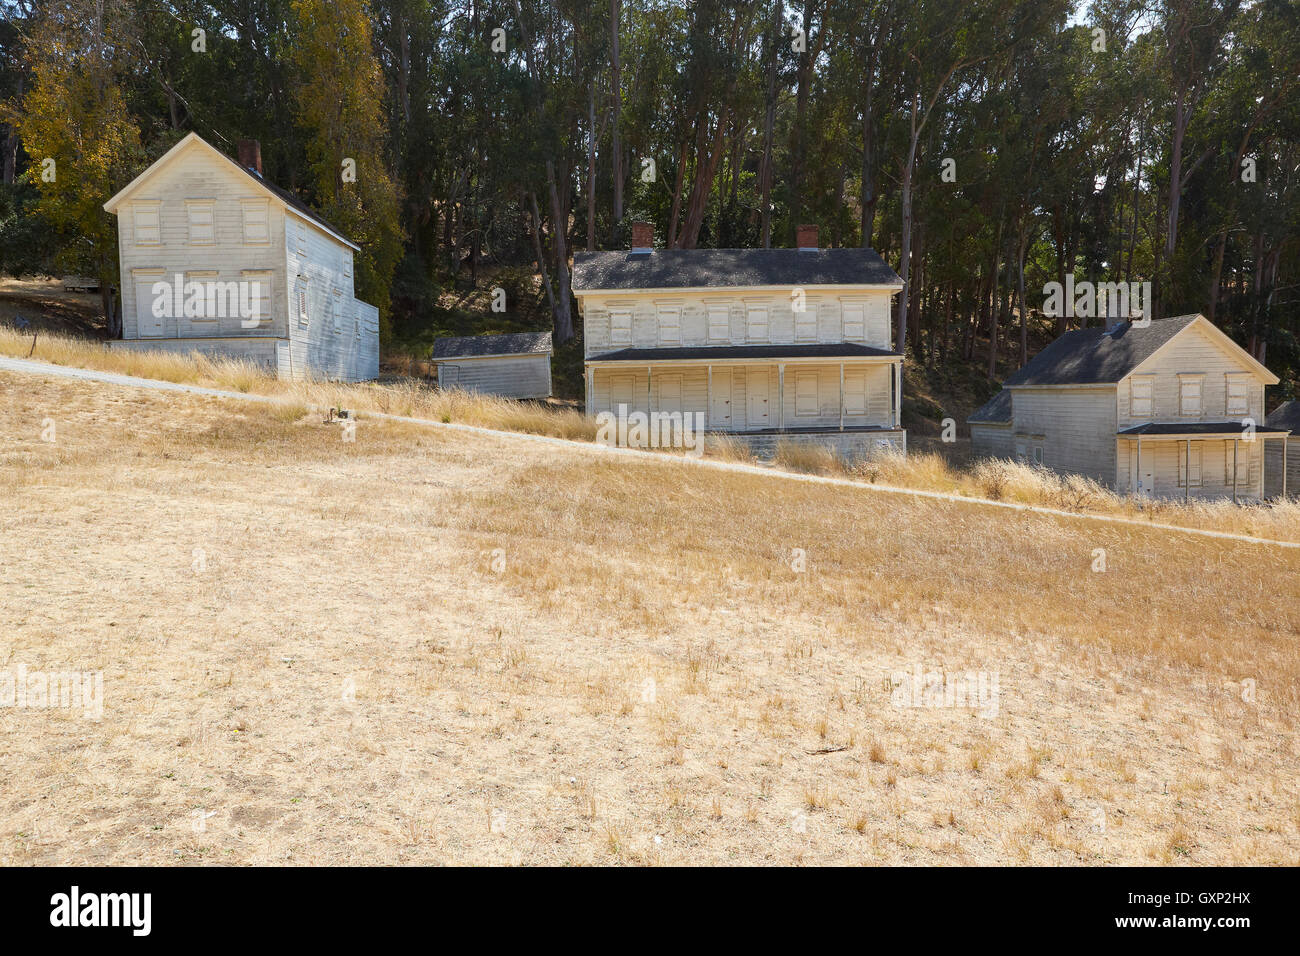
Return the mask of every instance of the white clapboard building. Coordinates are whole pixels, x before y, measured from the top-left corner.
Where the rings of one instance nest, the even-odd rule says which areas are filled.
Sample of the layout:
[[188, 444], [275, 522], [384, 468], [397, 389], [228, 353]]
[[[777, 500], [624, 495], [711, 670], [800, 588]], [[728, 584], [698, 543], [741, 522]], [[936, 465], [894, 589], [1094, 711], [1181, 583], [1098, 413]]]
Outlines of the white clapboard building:
[[241, 140], [237, 161], [191, 132], [105, 204], [105, 209], [118, 217], [123, 323], [123, 339], [112, 347], [236, 357], [275, 369], [281, 376], [349, 381], [372, 380], [378, 375], [379, 325], [377, 308], [354, 297], [354, 254], [360, 249], [296, 197], [263, 179], [259, 144]]
[[458, 337], [447, 336], [434, 339], [432, 360], [436, 367], [440, 387], [520, 399], [537, 399], [550, 397], [552, 388], [551, 369], [552, 337], [550, 332], [535, 333], [515, 333]]

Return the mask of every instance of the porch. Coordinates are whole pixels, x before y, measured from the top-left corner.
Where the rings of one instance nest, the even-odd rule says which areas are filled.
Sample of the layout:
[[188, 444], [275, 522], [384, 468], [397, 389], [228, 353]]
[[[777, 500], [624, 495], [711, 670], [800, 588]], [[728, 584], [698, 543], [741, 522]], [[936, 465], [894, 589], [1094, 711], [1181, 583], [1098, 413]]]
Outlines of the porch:
[[1219, 422], [1147, 423], [1120, 430], [1117, 434], [1117, 491], [1127, 494], [1178, 499], [1230, 499], [1234, 502], [1263, 500], [1264, 492], [1264, 466], [1269, 457], [1265, 452], [1269, 442], [1281, 444], [1284, 459], [1290, 431], [1228, 420]]

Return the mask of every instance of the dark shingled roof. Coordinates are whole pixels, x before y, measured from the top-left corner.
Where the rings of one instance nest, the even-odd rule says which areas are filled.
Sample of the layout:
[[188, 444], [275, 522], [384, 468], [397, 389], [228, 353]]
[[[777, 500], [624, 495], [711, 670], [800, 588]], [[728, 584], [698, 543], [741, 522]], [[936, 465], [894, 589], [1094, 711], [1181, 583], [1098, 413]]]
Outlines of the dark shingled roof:
[[434, 340], [432, 354], [433, 359], [460, 357], [480, 357], [502, 355], [519, 355], [548, 354], [552, 352], [551, 332], [535, 333], [516, 333], [459, 337], [439, 337]]
[[603, 289], [615, 290], [759, 286], [892, 285], [901, 287], [901, 279], [874, 250], [865, 248], [838, 248], [804, 252], [797, 249], [688, 249], [656, 250], [648, 254], [620, 251], [575, 253], [572, 286], [575, 292]]
[[1300, 432], [1300, 401], [1289, 401], [1277, 407], [1265, 420], [1265, 425], [1277, 428], [1288, 429], [1294, 432]]
[[1045, 385], [1108, 384], [1117, 383], [1157, 350], [1200, 316], [1193, 314], [1152, 321], [1146, 328], [1133, 327], [1131, 323], [1123, 323], [1110, 333], [1099, 327], [1070, 331], [1056, 339], [1004, 383], [1004, 387]]
[[[1208, 435], [1237, 435], [1244, 434], [1246, 430], [1241, 421], [1227, 420], [1226, 421], [1171, 423], [1147, 423], [1120, 430], [1117, 434], [1128, 436], [1149, 436], [1203, 434]], [[1259, 426], [1255, 428], [1255, 434], [1281, 434], [1285, 429]]]
[[1010, 424], [1012, 420], [1012, 409], [1011, 392], [1004, 388], [997, 393], [987, 402], [970, 415], [967, 420], [967, 424]]
[[829, 344], [729, 346], [662, 348], [627, 348], [591, 356], [588, 361], [617, 361], [638, 362], [689, 359], [769, 359], [897, 357], [898, 353], [863, 345], [847, 343]]

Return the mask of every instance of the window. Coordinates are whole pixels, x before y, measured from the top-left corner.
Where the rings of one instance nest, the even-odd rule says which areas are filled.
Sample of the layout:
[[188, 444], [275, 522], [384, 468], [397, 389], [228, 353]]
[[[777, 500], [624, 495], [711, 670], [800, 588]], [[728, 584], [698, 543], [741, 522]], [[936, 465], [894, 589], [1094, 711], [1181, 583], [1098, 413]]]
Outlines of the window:
[[681, 306], [658, 306], [659, 344], [667, 346], [679, 345], [681, 341]]
[[615, 346], [630, 346], [632, 341], [632, 325], [631, 310], [627, 308], [615, 308], [610, 310], [610, 345]]
[[867, 397], [866, 380], [867, 376], [865, 371], [846, 371], [844, 379], [844, 411], [846, 415], [865, 415], [867, 411]]
[[750, 305], [747, 309], [747, 318], [746, 329], [747, 341], [753, 343], [762, 343], [768, 341], [768, 311], [766, 306]]
[[152, 246], [161, 245], [160, 214], [160, 201], [143, 201], [133, 203], [132, 208], [134, 232], [136, 245]]
[[248, 299], [251, 315], [241, 315], [241, 325], [245, 328], [253, 328], [271, 323], [272, 291], [272, 272], [266, 271], [243, 270], [242, 280], [248, 284]]
[[1034, 465], [1040, 466], [1044, 466], [1044, 451], [1042, 443], [1037, 443], [1032, 446], [1031, 451], [1032, 461]]
[[1187, 374], [1179, 376], [1179, 416], [1184, 417], [1199, 417], [1203, 414], [1202, 391], [1203, 380], [1201, 374]]
[[818, 373], [813, 371], [796, 372], [795, 381], [795, 416], [815, 416], [819, 412], [818, 389]]
[[1177, 448], [1178, 470], [1178, 487], [1185, 487], [1187, 483], [1187, 471], [1190, 464], [1191, 480], [1191, 487], [1202, 487], [1202, 442], [1191, 442], [1189, 451], [1187, 443], [1179, 443]]
[[248, 244], [269, 244], [269, 205], [266, 200], [258, 199], [245, 199], [241, 201], [243, 225], [243, 243]]
[[339, 335], [343, 330], [343, 320], [341, 295], [339, 289], [331, 289], [331, 295], [326, 297], [326, 312], [327, 324], [332, 325], [333, 332]]
[[1130, 377], [1130, 418], [1149, 419], [1153, 414], [1153, 377], [1146, 375]]
[[354, 316], [353, 314], [354, 321], [355, 337], [358, 342], [361, 338], [361, 321], [359, 311], [354, 305]]
[[730, 337], [730, 307], [724, 304], [709, 304], [708, 309], [708, 337], [710, 342], [727, 342]]
[[296, 293], [298, 318], [301, 326], [305, 327], [309, 326], [309, 278], [299, 274], [297, 282], [297, 289]]
[[1244, 373], [1228, 373], [1226, 387], [1226, 415], [1248, 415], [1249, 408], [1250, 376]]
[[[238, 315], [238, 287], [233, 283], [217, 283], [218, 272], [208, 270], [192, 270], [184, 273], [185, 290], [183, 315], [192, 322], [214, 322], [224, 315], [232, 317]], [[191, 296], [191, 290], [197, 291], [197, 296]]]
[[660, 377], [658, 381], [659, 395], [658, 410], [669, 413], [680, 412], [682, 408], [682, 376], [678, 374], [668, 374]]
[[865, 305], [861, 303], [845, 303], [843, 307], [843, 336], [846, 341], [858, 342], [865, 338]]
[[186, 204], [189, 235], [189, 241], [191, 245], [211, 245], [215, 243], [215, 224], [214, 215], [215, 203], [211, 200], [187, 200]]
[[795, 334], [797, 342], [813, 342], [817, 341], [818, 319], [816, 311], [805, 304], [804, 312], [794, 312], [795, 324]]

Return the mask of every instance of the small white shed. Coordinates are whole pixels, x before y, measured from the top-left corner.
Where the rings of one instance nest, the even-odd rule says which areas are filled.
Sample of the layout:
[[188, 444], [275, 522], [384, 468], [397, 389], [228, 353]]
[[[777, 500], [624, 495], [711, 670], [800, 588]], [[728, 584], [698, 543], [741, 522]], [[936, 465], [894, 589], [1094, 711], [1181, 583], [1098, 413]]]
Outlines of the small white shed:
[[445, 389], [457, 388], [467, 391], [519, 399], [537, 399], [550, 397], [552, 388], [551, 371], [552, 341], [551, 332], [455, 337], [440, 337], [434, 341], [432, 359], [437, 369], [439, 386]]
[[1265, 445], [1265, 497], [1276, 497], [1284, 494], [1289, 497], [1300, 496], [1300, 401], [1292, 400], [1281, 405], [1265, 418], [1265, 426], [1287, 430], [1291, 433], [1288, 439], [1278, 442], [1270, 442]]

